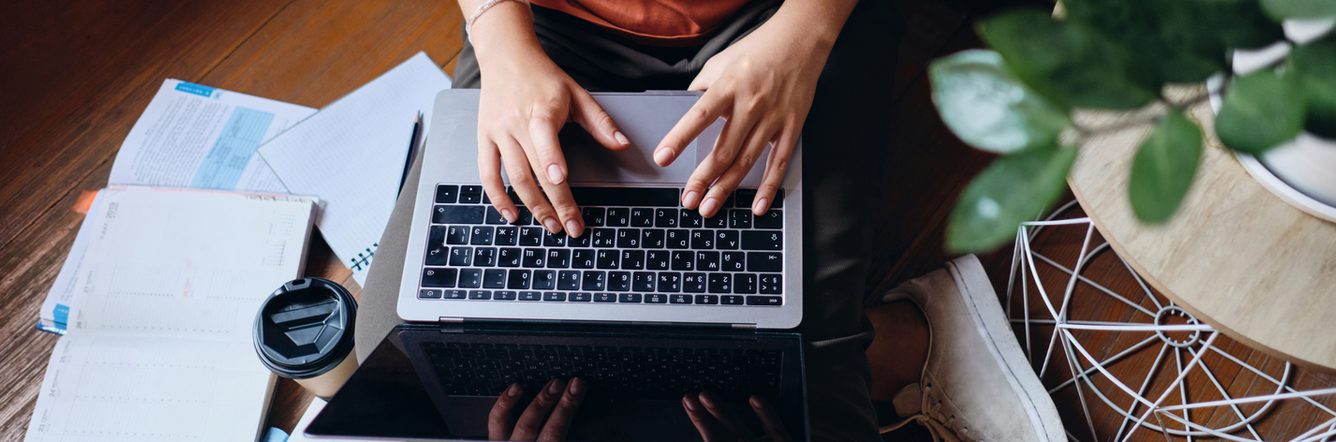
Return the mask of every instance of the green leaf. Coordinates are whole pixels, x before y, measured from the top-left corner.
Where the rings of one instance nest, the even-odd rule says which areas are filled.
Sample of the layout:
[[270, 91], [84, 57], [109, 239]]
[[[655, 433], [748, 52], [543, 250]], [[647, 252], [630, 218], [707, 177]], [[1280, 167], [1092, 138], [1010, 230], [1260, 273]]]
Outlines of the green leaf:
[[1329, 138], [1336, 139], [1336, 33], [1332, 33], [1320, 40], [1296, 47], [1289, 56], [1289, 76], [1296, 82], [1304, 97], [1306, 114], [1304, 128], [1310, 133]]
[[1220, 34], [1221, 40], [1226, 48], [1243, 49], [1254, 49], [1263, 47], [1284, 39], [1284, 31], [1279, 23], [1269, 20], [1256, 0], [1189, 0], [1202, 4], [1205, 12], [1202, 32], [1215, 32]]
[[[1211, 75], [1225, 69], [1227, 56], [1224, 33], [1245, 33], [1252, 28], [1244, 26], [1236, 4], [1247, 0], [1068, 0], [1063, 3], [1067, 7], [1069, 19], [1088, 26], [1112, 44], [1123, 48], [1137, 69], [1153, 74], [1159, 82], [1185, 83], [1202, 81]], [[1230, 28], [1219, 28], [1225, 24]]]
[[962, 194], [955, 207], [946, 234], [946, 247], [954, 253], [988, 251], [1015, 237], [1019, 223], [1034, 219], [1054, 203], [1066, 188], [1065, 179], [1072, 166], [1078, 152], [1078, 148], [1049, 146], [1041, 149], [1034, 149], [1002, 157], [995, 161], [971, 182]]
[[1151, 135], [1140, 147], [1133, 160], [1128, 192], [1134, 213], [1142, 222], [1161, 223], [1168, 220], [1178, 208], [1194, 179], [1202, 152], [1202, 136], [1199, 128], [1179, 111], [1175, 110], [1164, 117]]
[[978, 32], [988, 45], [1002, 55], [1011, 72], [1028, 86], [1051, 100], [1064, 106], [1112, 109], [1134, 109], [1157, 99], [1160, 84], [1148, 70], [1135, 68], [1125, 52], [1082, 24], [1055, 21], [1044, 10], [1020, 9], [981, 21]]
[[1272, 18], [1278, 20], [1290, 18], [1315, 18], [1336, 17], [1336, 2], [1329, 0], [1261, 0], [1261, 7]]
[[1052, 145], [1057, 137], [1070, 123], [1066, 113], [1026, 87], [1008, 73], [999, 54], [986, 50], [968, 50], [934, 61], [929, 69], [933, 92], [933, 100], [944, 122], [962, 140], [979, 149], [1004, 154], [1037, 146]]
[[1254, 154], [1259, 154], [1279, 144], [1293, 139], [1300, 131], [1304, 121], [1304, 98], [1292, 82], [1280, 77], [1275, 71], [1264, 70], [1234, 79], [1226, 90], [1223, 105], [1216, 119], [1216, 132], [1223, 143], [1231, 149]]

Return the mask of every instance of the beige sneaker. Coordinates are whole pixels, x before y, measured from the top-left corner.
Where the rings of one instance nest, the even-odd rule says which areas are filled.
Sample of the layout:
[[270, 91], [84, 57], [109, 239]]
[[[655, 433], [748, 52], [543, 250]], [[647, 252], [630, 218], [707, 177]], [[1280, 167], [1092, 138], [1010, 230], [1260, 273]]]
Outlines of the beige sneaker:
[[916, 421], [928, 428], [935, 440], [958, 441], [1066, 441], [1065, 432], [1055, 406], [1025, 357], [1001, 309], [999, 301], [983, 268], [975, 256], [967, 255], [947, 263], [946, 268], [906, 282], [883, 297], [883, 302], [907, 300], [921, 308], [929, 325], [931, 340], [921, 382], [902, 389], [893, 400], [896, 413], [906, 419], [889, 430]]

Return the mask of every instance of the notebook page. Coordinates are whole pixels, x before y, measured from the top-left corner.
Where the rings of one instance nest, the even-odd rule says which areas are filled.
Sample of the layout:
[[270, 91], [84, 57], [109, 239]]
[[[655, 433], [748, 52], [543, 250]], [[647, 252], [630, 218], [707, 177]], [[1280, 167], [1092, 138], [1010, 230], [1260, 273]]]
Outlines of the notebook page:
[[182, 338], [72, 332], [58, 341], [52, 353], [26, 436], [27, 441], [235, 441], [256, 440], [274, 383], [273, 376], [258, 362], [249, 342], [221, 342]]
[[424, 128], [429, 126], [435, 97], [439, 91], [450, 87], [450, 80], [424, 52], [419, 54], [337, 101], [261, 146], [259, 153], [291, 193], [316, 196], [323, 200], [317, 224], [334, 253], [352, 269], [356, 281], [363, 283], [378, 241], [388, 221], [397, 196], [413, 127], [419, 112], [424, 116]]
[[75, 298], [70, 317], [70, 334], [106, 332], [155, 336], [191, 337], [249, 343], [252, 322], [258, 305], [277, 287], [301, 273], [314, 203], [311, 199], [288, 196], [266, 196], [221, 192], [136, 188], [111, 188], [103, 191], [88, 214], [94, 225], [86, 257], [75, 280]]

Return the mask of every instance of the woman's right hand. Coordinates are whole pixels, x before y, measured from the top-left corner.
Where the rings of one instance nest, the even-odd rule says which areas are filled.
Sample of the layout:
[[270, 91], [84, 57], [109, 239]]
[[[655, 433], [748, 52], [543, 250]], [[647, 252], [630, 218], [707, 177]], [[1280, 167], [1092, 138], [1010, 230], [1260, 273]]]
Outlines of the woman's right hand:
[[565, 231], [569, 236], [580, 236], [584, 229], [584, 222], [567, 183], [568, 169], [558, 138], [558, 131], [569, 121], [578, 123], [602, 145], [611, 150], [624, 150], [630, 146], [629, 140], [621, 133], [612, 119], [590, 95], [546, 55], [533, 33], [529, 12], [518, 2], [502, 2], [480, 17], [472, 26], [474, 48], [479, 64], [482, 80], [478, 119], [478, 162], [482, 185], [495, 208], [510, 222], [515, 222], [519, 213], [516, 203], [506, 192], [501, 173], [503, 167], [512, 187], [529, 211], [552, 234]]

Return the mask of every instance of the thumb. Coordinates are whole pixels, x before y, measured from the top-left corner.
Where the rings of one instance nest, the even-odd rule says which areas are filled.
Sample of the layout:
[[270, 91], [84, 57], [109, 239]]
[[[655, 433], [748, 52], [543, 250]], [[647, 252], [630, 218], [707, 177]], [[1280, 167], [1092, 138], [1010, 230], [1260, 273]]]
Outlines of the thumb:
[[623, 150], [630, 147], [630, 141], [619, 129], [611, 117], [594, 99], [587, 91], [579, 90], [574, 93], [572, 119], [580, 125], [602, 145], [611, 150]]

